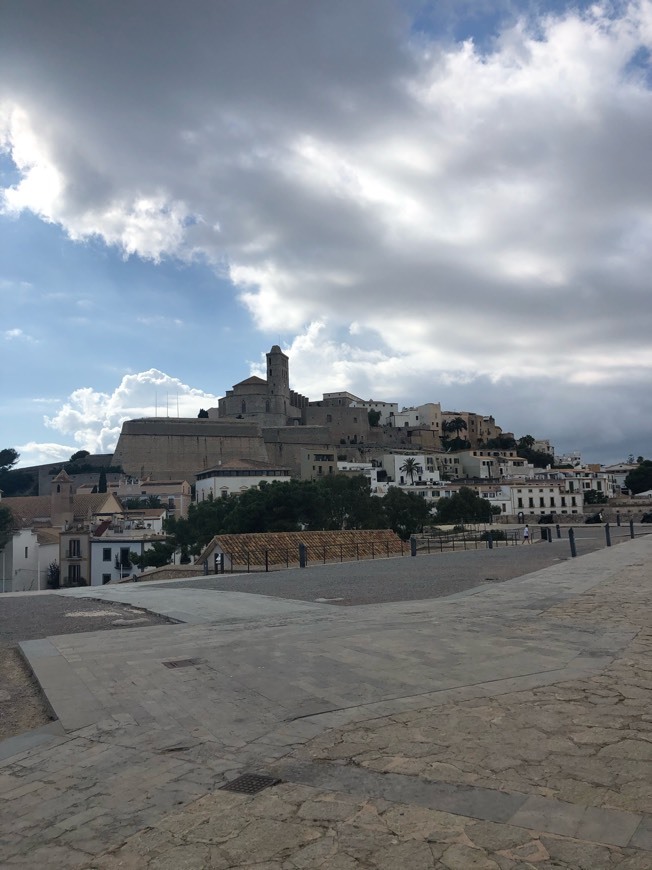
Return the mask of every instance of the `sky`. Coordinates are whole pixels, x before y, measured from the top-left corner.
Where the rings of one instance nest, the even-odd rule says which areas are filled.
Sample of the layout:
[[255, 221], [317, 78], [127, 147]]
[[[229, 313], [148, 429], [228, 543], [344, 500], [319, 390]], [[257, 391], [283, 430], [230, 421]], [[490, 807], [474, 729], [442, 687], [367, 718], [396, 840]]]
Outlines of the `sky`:
[[22, 465], [67, 459], [73, 451], [111, 452], [124, 420], [145, 416], [195, 416], [250, 373], [264, 374], [264, 353], [277, 343], [289, 354], [291, 387], [313, 399], [338, 389], [404, 406], [440, 401], [443, 409], [492, 414], [504, 430], [551, 440], [558, 454], [578, 449], [587, 461], [616, 462], [631, 454], [652, 456], [652, 65], [652, 0], [568, 3], [563, 0], [197, 0], [102, 0], [3, 0], [0, 17], [0, 446], [18, 449]]

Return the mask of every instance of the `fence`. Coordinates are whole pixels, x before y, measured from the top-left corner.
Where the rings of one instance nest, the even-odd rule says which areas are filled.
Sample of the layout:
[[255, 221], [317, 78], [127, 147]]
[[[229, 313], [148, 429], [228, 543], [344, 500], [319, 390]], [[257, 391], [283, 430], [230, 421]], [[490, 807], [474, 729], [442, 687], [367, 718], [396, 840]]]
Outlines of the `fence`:
[[[333, 543], [317, 545], [300, 544], [295, 548], [257, 549], [228, 553], [216, 554], [214, 560], [214, 574], [270, 571], [293, 567], [305, 567], [310, 564], [341, 563], [347, 561], [361, 561], [410, 555], [410, 543], [400, 542], [400, 548], [390, 545], [390, 541], [371, 541], [352, 544]], [[208, 563], [204, 563], [204, 572], [209, 574]]]
[[514, 546], [521, 542], [521, 533], [517, 530], [508, 530], [480, 528], [481, 524], [477, 524], [478, 528], [470, 528], [466, 526], [459, 531], [441, 532], [436, 532], [416, 537], [416, 550], [430, 554], [438, 552], [475, 549], [491, 549], [499, 547]]

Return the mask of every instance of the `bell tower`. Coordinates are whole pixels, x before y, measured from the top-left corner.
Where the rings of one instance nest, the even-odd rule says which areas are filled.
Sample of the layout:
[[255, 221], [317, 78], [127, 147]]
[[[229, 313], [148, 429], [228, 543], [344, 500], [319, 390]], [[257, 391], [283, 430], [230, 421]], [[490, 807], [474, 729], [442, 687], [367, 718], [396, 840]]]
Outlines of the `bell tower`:
[[74, 518], [74, 506], [73, 481], [63, 468], [54, 478], [52, 482], [50, 515], [53, 527], [65, 528], [72, 525]]
[[289, 402], [290, 397], [289, 376], [289, 358], [283, 353], [278, 345], [274, 345], [266, 355], [267, 361], [267, 390], [269, 395], [280, 397]]

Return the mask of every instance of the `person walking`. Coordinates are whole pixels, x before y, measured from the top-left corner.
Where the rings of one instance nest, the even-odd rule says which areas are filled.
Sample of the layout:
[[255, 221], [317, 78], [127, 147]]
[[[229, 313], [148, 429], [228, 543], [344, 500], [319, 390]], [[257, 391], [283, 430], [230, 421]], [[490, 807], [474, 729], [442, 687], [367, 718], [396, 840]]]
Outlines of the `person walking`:
[[523, 533], [523, 543], [525, 544], [529, 544], [530, 542], [530, 536], [529, 527], [527, 524], [524, 528]]

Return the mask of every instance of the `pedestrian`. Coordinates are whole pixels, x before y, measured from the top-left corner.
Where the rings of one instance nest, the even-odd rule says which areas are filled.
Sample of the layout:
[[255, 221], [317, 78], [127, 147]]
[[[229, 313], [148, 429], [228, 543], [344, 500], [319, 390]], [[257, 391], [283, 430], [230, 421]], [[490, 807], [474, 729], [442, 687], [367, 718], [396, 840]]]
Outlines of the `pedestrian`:
[[530, 543], [530, 534], [528, 525], [525, 525], [523, 532], [523, 543], [525, 544]]

